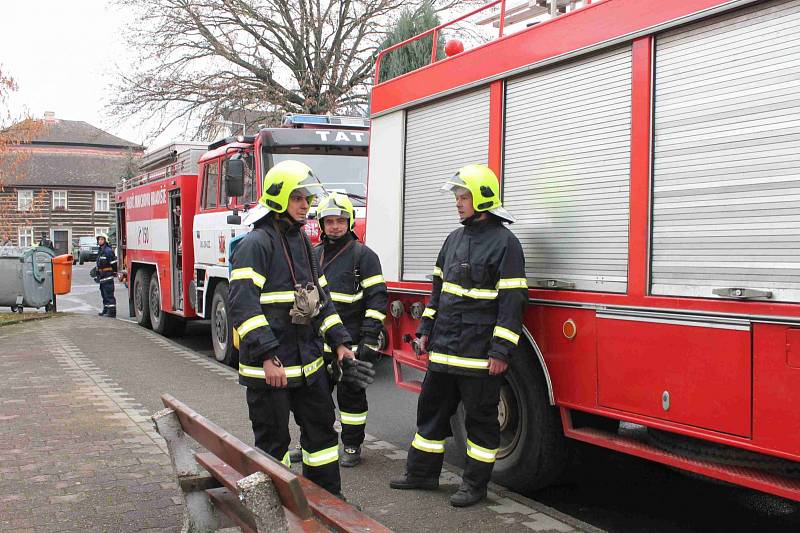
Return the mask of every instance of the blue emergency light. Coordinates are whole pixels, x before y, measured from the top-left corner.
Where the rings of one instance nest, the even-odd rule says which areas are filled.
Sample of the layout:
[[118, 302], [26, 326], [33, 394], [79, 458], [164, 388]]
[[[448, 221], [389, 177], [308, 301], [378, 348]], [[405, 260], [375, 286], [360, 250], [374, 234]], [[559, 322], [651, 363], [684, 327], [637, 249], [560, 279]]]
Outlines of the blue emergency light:
[[360, 129], [369, 127], [369, 120], [362, 117], [358, 117], [331, 115], [299, 114], [288, 114], [284, 116], [282, 125], [285, 127], [301, 127], [304, 125], [323, 125], [332, 126], [340, 128], [358, 128]]

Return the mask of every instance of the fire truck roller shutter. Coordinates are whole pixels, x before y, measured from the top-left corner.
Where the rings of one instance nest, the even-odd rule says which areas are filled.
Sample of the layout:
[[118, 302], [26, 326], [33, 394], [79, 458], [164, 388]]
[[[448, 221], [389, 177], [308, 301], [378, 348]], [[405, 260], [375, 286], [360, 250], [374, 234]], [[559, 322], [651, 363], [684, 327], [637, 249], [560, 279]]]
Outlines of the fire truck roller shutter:
[[652, 290], [653, 294], [718, 298], [736, 288], [753, 290], [752, 296], [763, 300], [771, 292], [771, 301], [800, 302], [800, 211], [796, 208], [800, 199], [800, 83], [800, 0], [767, 2], [657, 36], [654, 123], [655, 134], [653, 196]]
[[472, 163], [486, 164], [488, 159], [489, 127], [489, 88], [484, 88], [461, 95], [451, 97], [408, 111], [406, 126], [406, 146], [403, 206], [404, 210], [402, 279], [408, 281], [426, 281], [432, 272], [437, 255], [447, 235], [458, 226], [459, 220], [452, 195], [440, 193], [441, 183], [463, 166]]
[[503, 192], [504, 206], [518, 218], [518, 223], [510, 226], [523, 245], [527, 274], [531, 287], [557, 280], [564, 287], [591, 291], [625, 292], [627, 284], [631, 110], [631, 47], [626, 46], [538, 71], [507, 82]]

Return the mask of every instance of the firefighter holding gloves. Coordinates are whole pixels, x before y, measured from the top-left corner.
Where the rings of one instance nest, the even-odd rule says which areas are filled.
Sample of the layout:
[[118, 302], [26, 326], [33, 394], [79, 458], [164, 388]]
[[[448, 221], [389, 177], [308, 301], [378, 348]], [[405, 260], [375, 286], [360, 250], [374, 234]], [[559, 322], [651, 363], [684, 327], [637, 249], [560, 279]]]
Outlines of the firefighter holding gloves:
[[116, 302], [114, 294], [114, 281], [117, 270], [117, 259], [112, 248], [108, 242], [107, 234], [100, 234], [96, 238], [99, 249], [96, 261], [96, 280], [99, 284], [100, 291], [103, 305], [103, 309], [98, 315], [112, 318], [116, 317]]
[[352, 202], [345, 194], [334, 193], [320, 201], [317, 216], [322, 234], [322, 243], [315, 248], [315, 254], [321, 270], [320, 285], [326, 288], [356, 347], [358, 373], [350, 377], [344, 377], [337, 387], [337, 399], [342, 427], [341, 436], [343, 449], [340, 466], [353, 467], [361, 462], [361, 446], [364, 440], [368, 406], [365, 388], [372, 380], [371, 358], [378, 353], [378, 338], [386, 316], [387, 292], [378, 255], [360, 242], [354, 232], [355, 217]]
[[425, 309], [417, 334], [419, 349], [428, 353], [429, 363], [418, 402], [417, 431], [409, 450], [405, 475], [390, 480], [390, 487], [397, 489], [437, 489], [443, 461], [445, 439], [451, 435], [450, 419], [461, 402], [464, 406], [467, 436], [466, 449], [467, 457], [461, 485], [449, 501], [456, 507], [470, 506], [485, 498], [500, 441], [498, 405], [502, 381], [520, 337], [522, 316], [527, 300], [527, 286], [522, 248], [518, 238], [502, 224], [515, 221], [500, 202], [498, 179], [487, 166], [474, 164], [463, 167], [441, 189], [455, 194], [456, 204], [462, 226], [448, 235], [440, 251], [433, 272], [432, 295]]
[[309, 208], [314, 196], [324, 193], [324, 189], [307, 165], [296, 161], [283, 161], [272, 167], [264, 178], [263, 194], [258, 205], [246, 214], [243, 224], [253, 224], [253, 229], [234, 249], [231, 259], [230, 312], [240, 349], [239, 382], [247, 388], [246, 395], [256, 446], [284, 464], [289, 464], [289, 412], [293, 412], [301, 430], [303, 474], [333, 494], [341, 496], [338, 437], [334, 428], [335, 414], [323, 354], [323, 338], [333, 347], [337, 362], [355, 357], [350, 349], [351, 339], [326, 290], [319, 286], [317, 268], [310, 243], [303, 229]]

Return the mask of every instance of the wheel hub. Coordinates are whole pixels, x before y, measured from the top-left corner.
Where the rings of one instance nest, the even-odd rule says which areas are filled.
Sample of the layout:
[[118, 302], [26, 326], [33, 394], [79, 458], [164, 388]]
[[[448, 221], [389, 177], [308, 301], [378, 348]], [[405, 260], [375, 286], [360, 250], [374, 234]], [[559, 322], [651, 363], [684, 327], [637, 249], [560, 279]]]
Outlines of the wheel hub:
[[217, 305], [214, 311], [214, 317], [215, 335], [220, 345], [224, 347], [227, 339], [227, 323], [225, 311], [223, 305]]
[[506, 380], [500, 390], [500, 398], [498, 404], [498, 418], [500, 429], [501, 437], [497, 455], [498, 460], [512, 453], [519, 443], [521, 436], [521, 429], [518, 396], [515, 390], [515, 384]]
[[160, 294], [157, 285], [151, 293], [150, 302], [150, 308], [152, 313], [155, 317], [159, 317], [160, 313]]

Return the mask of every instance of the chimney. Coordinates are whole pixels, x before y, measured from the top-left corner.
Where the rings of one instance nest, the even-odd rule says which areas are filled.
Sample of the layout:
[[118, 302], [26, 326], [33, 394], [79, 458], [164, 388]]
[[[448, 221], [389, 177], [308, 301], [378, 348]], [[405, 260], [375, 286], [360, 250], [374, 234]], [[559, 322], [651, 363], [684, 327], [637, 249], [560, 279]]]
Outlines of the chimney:
[[44, 121], [50, 123], [52, 123], [56, 121], [55, 117], [55, 113], [51, 111], [46, 111], [44, 114]]

